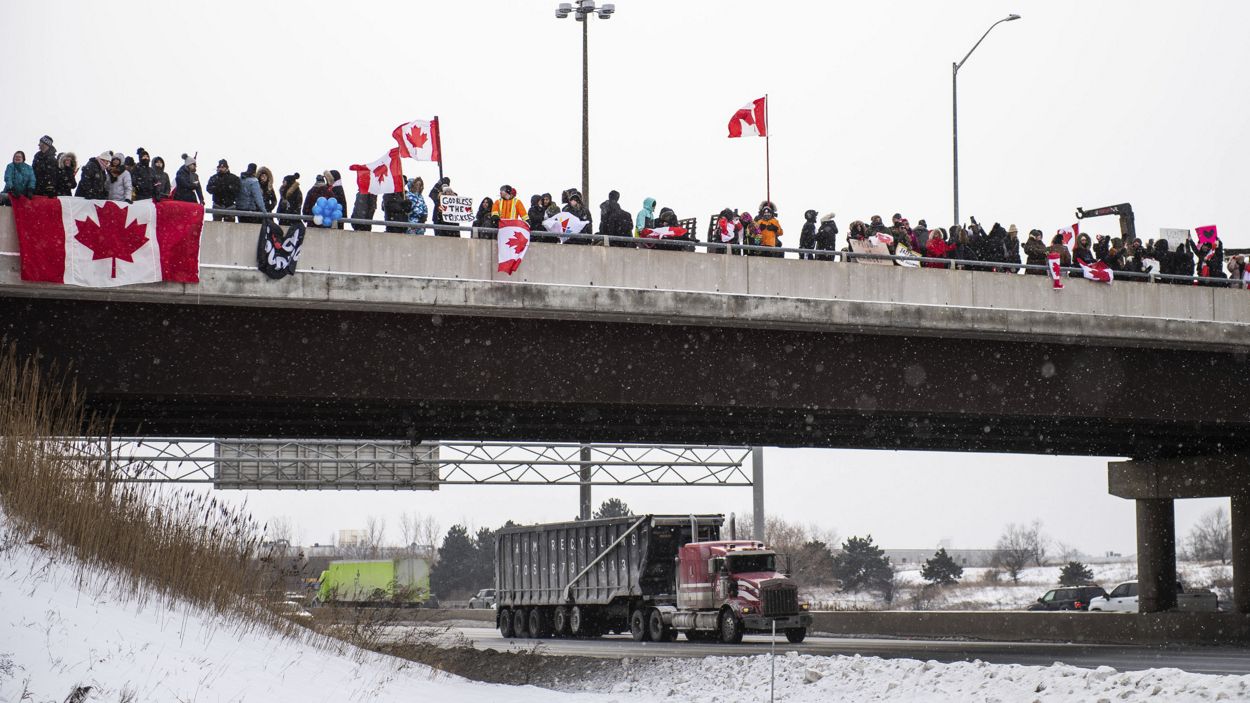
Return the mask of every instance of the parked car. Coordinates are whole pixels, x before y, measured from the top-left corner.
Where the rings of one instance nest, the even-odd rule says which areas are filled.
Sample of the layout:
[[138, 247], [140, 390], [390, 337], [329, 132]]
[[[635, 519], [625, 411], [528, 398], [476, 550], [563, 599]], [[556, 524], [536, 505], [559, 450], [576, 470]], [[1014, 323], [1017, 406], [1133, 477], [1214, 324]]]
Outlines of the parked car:
[[[1116, 586], [1109, 594], [1090, 603], [1088, 609], [1093, 612], [1138, 612], [1138, 604], [1139, 590], [1137, 581], [1127, 581]], [[1206, 589], [1185, 589], [1182, 583], [1177, 582], [1177, 610], [1192, 612], [1214, 612], [1218, 610], [1218, 595]]]
[[1030, 604], [1026, 610], [1035, 611], [1088, 610], [1092, 600], [1096, 598], [1102, 598], [1107, 595], [1104, 589], [1096, 585], [1084, 585], [1080, 586], [1062, 587], [1048, 591], [1034, 603]]
[[494, 608], [496, 601], [496, 593], [495, 589], [481, 589], [469, 601], [469, 609], [485, 608]]

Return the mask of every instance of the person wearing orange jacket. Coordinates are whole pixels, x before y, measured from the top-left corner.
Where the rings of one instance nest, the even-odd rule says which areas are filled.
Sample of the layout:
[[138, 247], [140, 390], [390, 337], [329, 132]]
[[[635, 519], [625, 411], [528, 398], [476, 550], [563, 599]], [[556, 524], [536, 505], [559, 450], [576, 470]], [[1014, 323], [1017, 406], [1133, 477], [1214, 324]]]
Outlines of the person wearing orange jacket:
[[[776, 217], [773, 208], [769, 202], [762, 207], [755, 222], [760, 231], [761, 245], [768, 247], [779, 247], [783, 231]], [[780, 252], [765, 252], [764, 256], [780, 257], [784, 255]]]
[[503, 185], [500, 189], [500, 198], [493, 203], [491, 211], [491, 217], [496, 228], [501, 220], [525, 220], [527, 216], [527, 210], [522, 202], [516, 198], [517, 191], [509, 185]]

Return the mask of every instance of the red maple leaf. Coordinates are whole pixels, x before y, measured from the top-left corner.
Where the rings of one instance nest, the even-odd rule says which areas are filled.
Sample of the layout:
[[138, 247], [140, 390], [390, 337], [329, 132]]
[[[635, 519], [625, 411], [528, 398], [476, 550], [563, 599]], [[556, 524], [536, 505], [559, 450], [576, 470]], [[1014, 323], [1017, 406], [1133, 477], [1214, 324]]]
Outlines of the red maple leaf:
[[415, 126], [412, 131], [407, 133], [405, 137], [410, 144], [417, 150], [423, 149], [428, 139], [428, 135], [424, 134], [419, 126]]
[[96, 206], [98, 224], [88, 219], [76, 220], [78, 232], [74, 239], [93, 251], [93, 260], [112, 259], [111, 277], [116, 279], [117, 263], [118, 259], [133, 263], [132, 254], [150, 241], [146, 235], [146, 226], [137, 222], [127, 225], [128, 211], [113, 202], [109, 202], [102, 206]]
[[373, 169], [373, 175], [377, 181], [382, 182], [385, 178], [389, 170], [388, 166], [383, 164]]
[[506, 243], [507, 246], [513, 247], [517, 255], [520, 255], [526, 248], [529, 242], [529, 238], [516, 231]]

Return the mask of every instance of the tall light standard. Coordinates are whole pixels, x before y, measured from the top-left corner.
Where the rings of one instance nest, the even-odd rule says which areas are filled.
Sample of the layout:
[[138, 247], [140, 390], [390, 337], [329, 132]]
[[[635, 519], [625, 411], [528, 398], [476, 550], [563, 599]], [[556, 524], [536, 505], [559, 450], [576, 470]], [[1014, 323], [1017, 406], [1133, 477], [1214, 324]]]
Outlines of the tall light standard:
[[953, 138], [953, 203], [954, 217], [953, 224], [957, 225], [961, 222], [959, 211], [959, 177], [958, 154], [957, 103], [957, 78], [959, 70], [991, 31], [1000, 23], [1021, 19], [1019, 14], [1010, 14], [1010, 15], [992, 24], [961, 61], [952, 64], [952, 116]]
[[582, 188], [583, 206], [590, 208], [589, 179], [589, 114], [588, 69], [588, 27], [590, 18], [597, 14], [600, 19], [610, 19], [615, 10], [614, 4], [606, 3], [597, 8], [593, 0], [578, 0], [578, 3], [560, 3], [555, 12], [557, 18], [566, 18], [572, 13], [577, 21], [583, 25], [583, 104], [582, 137]]

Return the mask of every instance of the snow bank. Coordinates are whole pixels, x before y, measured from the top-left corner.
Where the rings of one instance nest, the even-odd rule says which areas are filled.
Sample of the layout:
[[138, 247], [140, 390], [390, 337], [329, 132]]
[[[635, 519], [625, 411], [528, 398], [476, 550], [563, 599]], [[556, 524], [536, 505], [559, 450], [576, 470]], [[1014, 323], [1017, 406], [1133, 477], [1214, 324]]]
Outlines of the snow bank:
[[557, 693], [533, 687], [512, 687], [472, 682], [410, 662], [343, 646], [342, 653], [256, 629], [248, 633], [184, 606], [173, 609], [119, 602], [98, 579], [88, 576], [81, 584], [71, 563], [33, 546], [9, 543], [0, 549], [0, 701], [20, 701], [24, 691], [35, 701], [62, 701], [76, 686], [92, 686], [87, 701], [153, 701], [255, 701], [259, 702], [310, 701], [435, 701], [453, 703], [506, 700], [510, 703], [604, 700], [597, 696]]
[[[776, 659], [776, 701], [787, 703], [826, 703], [830, 701], [886, 701], [924, 703], [991, 701], [1015, 702], [1093, 703], [1097, 701], [1186, 701], [1213, 700], [1250, 701], [1250, 676], [1216, 676], [1187, 673], [1173, 668], [1121, 673], [1109, 667], [1085, 669], [1059, 664], [1048, 666], [993, 665], [978, 661], [945, 664], [932, 661], [853, 656], [824, 657], [789, 653]], [[769, 660], [767, 656], [748, 657], [713, 657], [697, 660], [668, 659], [632, 665], [619, 681], [585, 685], [587, 690], [608, 691], [626, 701], [688, 701], [694, 703], [768, 700]]]

